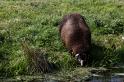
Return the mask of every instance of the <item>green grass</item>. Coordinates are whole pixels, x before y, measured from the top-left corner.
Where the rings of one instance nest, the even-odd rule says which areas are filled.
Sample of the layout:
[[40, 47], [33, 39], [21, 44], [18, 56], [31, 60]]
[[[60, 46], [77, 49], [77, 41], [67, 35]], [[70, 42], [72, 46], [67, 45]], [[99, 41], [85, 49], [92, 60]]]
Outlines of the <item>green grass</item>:
[[124, 2], [121, 0], [76, 0], [78, 1], [72, 0], [19, 0], [2, 0], [4, 1], [0, 1], [0, 75], [3, 76], [12, 76], [28, 74], [27, 68], [28, 64], [21, 45], [21, 41], [24, 39], [28, 42], [30, 47], [33, 48], [40, 48], [44, 50], [48, 57], [48, 60], [56, 65], [60, 67], [59, 71], [64, 70], [75, 70], [73, 69], [77, 67], [75, 60], [74, 60], [63, 46], [60, 39], [58, 29], [58, 24], [62, 17], [67, 14], [72, 13], [79, 13], [84, 16], [91, 30], [92, 34], [92, 42], [91, 57], [92, 61], [90, 61], [90, 66], [112, 66], [116, 63], [118, 63], [123, 62], [122, 55], [124, 53], [123, 46], [124, 42], [121, 38], [121, 37], [124, 33]]

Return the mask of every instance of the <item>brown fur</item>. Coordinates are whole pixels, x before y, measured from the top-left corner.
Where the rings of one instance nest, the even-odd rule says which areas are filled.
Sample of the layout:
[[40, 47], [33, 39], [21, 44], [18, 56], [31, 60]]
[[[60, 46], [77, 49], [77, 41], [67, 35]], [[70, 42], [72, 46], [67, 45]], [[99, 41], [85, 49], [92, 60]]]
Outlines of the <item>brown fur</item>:
[[81, 54], [83, 53], [88, 54], [90, 48], [91, 40], [91, 33], [88, 26], [85, 21], [84, 19], [80, 14], [74, 13], [75, 14], [70, 14], [63, 17], [62, 21], [61, 21], [59, 26], [59, 30], [61, 37], [62, 40], [65, 46], [73, 56], [79, 53]]

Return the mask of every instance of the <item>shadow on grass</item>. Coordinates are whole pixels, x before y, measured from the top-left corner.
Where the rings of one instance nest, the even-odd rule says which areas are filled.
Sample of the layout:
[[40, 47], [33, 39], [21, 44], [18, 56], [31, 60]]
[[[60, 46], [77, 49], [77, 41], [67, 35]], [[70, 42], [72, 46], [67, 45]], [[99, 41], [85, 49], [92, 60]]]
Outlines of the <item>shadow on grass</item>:
[[122, 62], [124, 66], [124, 45], [123, 47], [117, 50], [117, 53], [119, 54], [119, 58], [121, 64]]
[[98, 44], [94, 44], [94, 42], [91, 47], [91, 50], [89, 58], [89, 66], [95, 66], [96, 68], [96, 66], [111, 67], [117, 65], [119, 63], [121, 62], [119, 61], [124, 62], [123, 57], [124, 59], [124, 54], [123, 56], [124, 52], [124, 49], [123, 51], [124, 47], [123, 49], [117, 50], [114, 48], [107, 48], [104, 46], [99, 46]]
[[9, 65], [9, 63], [10, 59], [9, 59], [12, 53], [10, 52], [11, 50], [11, 48], [7, 46], [8, 47], [3, 46], [5, 47], [1, 47], [0, 50], [0, 77], [5, 77], [12, 76], [13, 75], [10, 70]]
[[91, 48], [89, 59], [89, 65], [92, 66], [92, 65], [95, 66], [99, 65], [100, 62], [99, 61], [103, 60], [104, 56], [104, 51], [106, 48], [101, 46], [95, 45], [97, 44], [93, 44], [92, 43]]

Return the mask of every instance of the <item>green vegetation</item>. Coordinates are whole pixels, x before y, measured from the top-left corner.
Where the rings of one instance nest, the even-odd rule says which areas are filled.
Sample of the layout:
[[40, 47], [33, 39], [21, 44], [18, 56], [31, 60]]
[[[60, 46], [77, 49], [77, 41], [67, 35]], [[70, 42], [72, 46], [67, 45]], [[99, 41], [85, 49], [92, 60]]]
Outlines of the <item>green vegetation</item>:
[[84, 16], [91, 30], [92, 34], [92, 40], [91, 59], [89, 66], [105, 66], [107, 67], [112, 66], [121, 62], [124, 62], [122, 58], [124, 53], [124, 40], [121, 39], [122, 36], [124, 36], [124, 2], [121, 0], [2, 0], [4, 1], [0, 1], [0, 74], [2, 77], [5, 76], [12, 76], [30, 74], [28, 70], [28, 62], [26, 56], [24, 52], [21, 44], [22, 40], [25, 40], [31, 48], [39, 49], [39, 48], [43, 50], [44, 54], [48, 56], [47, 57], [48, 61], [54, 64], [59, 68], [58, 71], [62, 71], [61, 73], [66, 73], [64, 71], [70, 71], [74, 70], [78, 66], [75, 61], [74, 58], [71, 57], [67, 51], [63, 46], [60, 39], [58, 29], [58, 24], [61, 18], [65, 15], [71, 13], [79, 13]]

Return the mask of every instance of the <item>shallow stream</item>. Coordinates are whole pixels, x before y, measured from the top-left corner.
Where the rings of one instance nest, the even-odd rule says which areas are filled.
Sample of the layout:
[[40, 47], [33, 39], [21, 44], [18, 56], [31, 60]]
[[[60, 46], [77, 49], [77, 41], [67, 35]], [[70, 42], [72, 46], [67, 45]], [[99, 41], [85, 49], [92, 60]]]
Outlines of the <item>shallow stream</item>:
[[84, 82], [124, 82], [124, 68], [120, 68], [116, 67], [114, 68], [110, 68], [106, 70], [103, 70], [95, 69], [90, 72], [92, 72], [91, 76], [87, 78]]
[[83, 78], [78, 80], [79, 81], [75, 81], [69, 80], [71, 81], [67, 80], [69, 81], [65, 80], [58, 80], [57, 78], [53, 79], [51, 79], [45, 78], [45, 79], [40, 77], [39, 75], [39, 77], [35, 76], [32, 77], [32, 75], [29, 80], [29, 76], [27, 80], [25, 76], [25, 78], [23, 77], [25, 79], [20, 79], [20, 77], [19, 77], [15, 79], [8, 78], [8, 79], [3, 78], [5, 79], [0, 79], [0, 82], [124, 82], [124, 68], [120, 68], [116, 67], [113, 68], [103, 69], [95, 68], [91, 68], [91, 74]]

